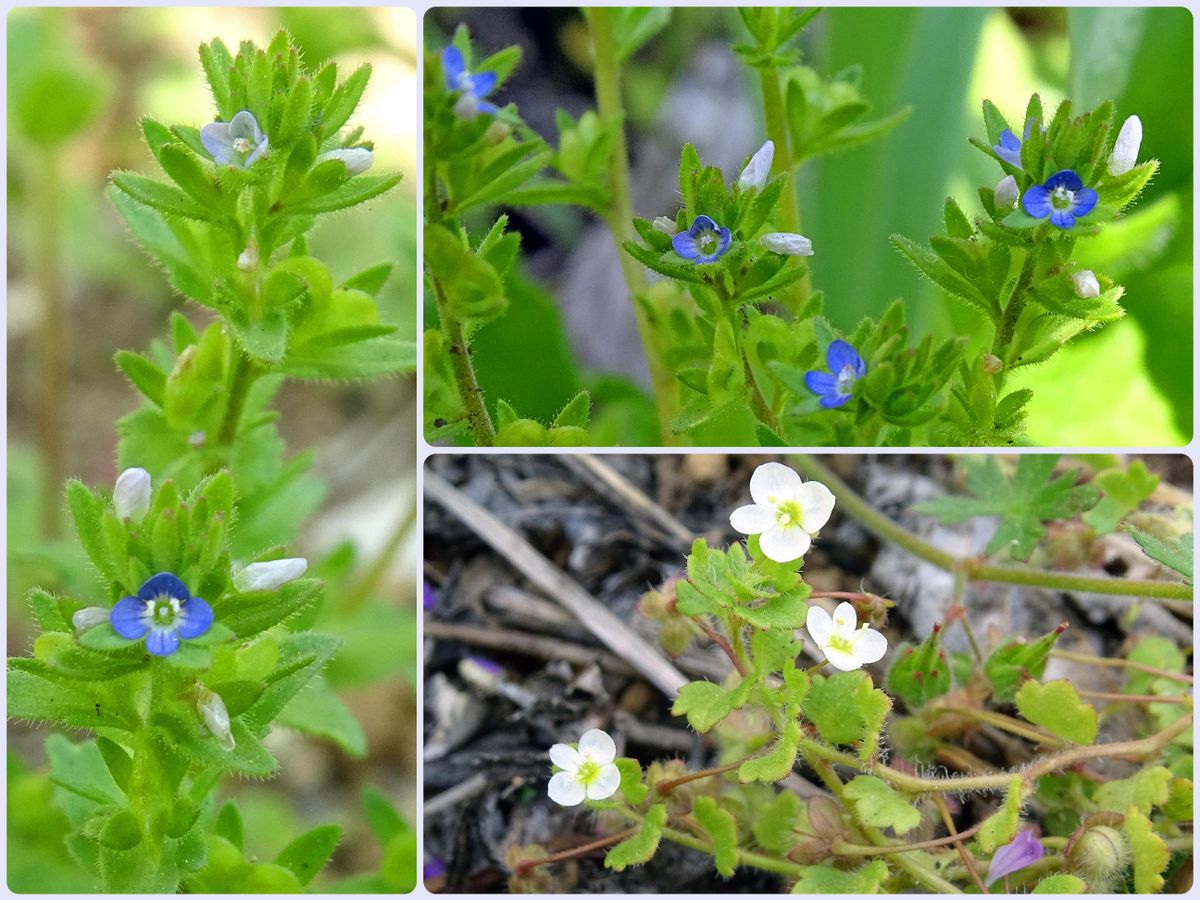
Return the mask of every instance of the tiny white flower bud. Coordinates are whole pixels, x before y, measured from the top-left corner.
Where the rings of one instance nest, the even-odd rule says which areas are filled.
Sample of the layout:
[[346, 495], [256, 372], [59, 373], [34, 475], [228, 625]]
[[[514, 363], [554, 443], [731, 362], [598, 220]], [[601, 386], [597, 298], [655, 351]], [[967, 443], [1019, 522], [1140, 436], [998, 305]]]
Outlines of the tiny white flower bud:
[[1091, 270], [1080, 270], [1071, 275], [1076, 296], [1081, 299], [1088, 299], [1098, 297], [1100, 293], [1100, 286], [1096, 276]]
[[509, 124], [497, 120], [492, 123], [484, 134], [485, 143], [489, 146], [495, 146], [501, 143], [509, 137], [512, 133], [512, 128]]
[[1107, 170], [1110, 175], [1117, 176], [1128, 172], [1136, 163], [1142, 139], [1142, 124], [1138, 116], [1134, 115], [1127, 118], [1119, 131], [1112, 153], [1108, 162]]
[[1007, 175], [997, 183], [994, 192], [994, 201], [997, 209], [1007, 209], [1016, 204], [1019, 198], [1019, 190], [1014, 176]]
[[998, 357], [992, 354], [983, 354], [982, 359], [982, 368], [984, 373], [988, 375], [994, 375], [999, 373], [1003, 368], [1003, 363]]
[[361, 174], [369, 169], [373, 163], [373, 152], [365, 147], [352, 147], [332, 150], [318, 155], [315, 161], [318, 165], [326, 161], [335, 159], [341, 161], [345, 166], [350, 177]]
[[260, 260], [257, 242], [252, 239], [238, 257], [237, 264], [238, 269], [244, 272], [253, 272], [258, 268]]
[[109, 620], [110, 611], [106, 608], [93, 606], [80, 609], [73, 614], [71, 621], [76, 633], [79, 634]]
[[230, 721], [228, 713], [222, 698], [216, 693], [200, 687], [200, 698], [197, 702], [197, 709], [206, 727], [224, 751], [230, 752], [235, 749], [235, 741], [230, 730]]
[[113, 503], [119, 518], [139, 520], [149, 511], [152, 487], [150, 474], [144, 468], [134, 467], [123, 471], [116, 481], [113, 493]]
[[199, 448], [204, 446], [206, 442], [206, 434], [203, 430], [199, 430], [188, 436], [188, 444], [194, 448]]
[[307, 560], [303, 558], [284, 559], [253, 563], [234, 573], [233, 580], [235, 587], [242, 592], [274, 590], [304, 574], [307, 569]]
[[668, 236], [673, 237], [677, 232], [676, 223], [674, 219], [664, 216], [659, 216], [654, 219], [652, 225], [653, 230]]
[[768, 140], [762, 146], [751, 158], [739, 176], [736, 184], [740, 189], [745, 190], [752, 188], [761, 190], [768, 178], [773, 160], [775, 148], [773, 141]]
[[769, 250], [781, 254], [795, 256], [809, 256], [813, 255], [812, 241], [800, 234], [790, 233], [767, 233], [760, 238], [760, 243]]
[[456, 116], [460, 119], [469, 121], [475, 119], [479, 112], [479, 100], [472, 91], [464, 91], [456, 102], [453, 110]]
[[495, 694], [498, 683], [504, 678], [504, 671], [503, 667], [491, 661], [481, 657], [472, 656], [461, 660], [458, 665], [459, 675], [467, 682], [487, 694]]

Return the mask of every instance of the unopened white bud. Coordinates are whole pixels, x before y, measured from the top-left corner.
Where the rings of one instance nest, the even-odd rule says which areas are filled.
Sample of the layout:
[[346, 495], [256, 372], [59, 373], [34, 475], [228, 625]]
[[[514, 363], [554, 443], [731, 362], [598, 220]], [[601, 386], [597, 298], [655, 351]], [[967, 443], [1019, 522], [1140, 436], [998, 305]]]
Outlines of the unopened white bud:
[[1126, 119], [1119, 132], [1112, 152], [1108, 162], [1107, 170], [1110, 175], [1116, 176], [1128, 172], [1136, 163], [1142, 139], [1142, 124], [1138, 116], [1134, 115]]
[[984, 354], [982, 357], [982, 368], [984, 373], [988, 375], [994, 375], [999, 373], [1003, 368], [1003, 364], [999, 357], [992, 354]]
[[475, 119], [479, 113], [479, 101], [472, 91], [464, 91], [456, 102], [453, 110], [456, 116], [460, 119], [469, 121]]
[[994, 192], [994, 202], [997, 209], [1008, 209], [1017, 203], [1019, 196], [1019, 190], [1014, 176], [1007, 175], [997, 183]]
[[217, 741], [220, 747], [227, 752], [235, 750], [235, 742], [230, 729], [230, 719], [225, 705], [219, 694], [200, 687], [200, 697], [197, 703], [197, 709], [207, 729]]
[[233, 580], [235, 587], [242, 592], [274, 590], [304, 574], [307, 569], [307, 560], [303, 558], [291, 558], [253, 563], [234, 573]]
[[123, 471], [115, 482], [113, 494], [113, 503], [119, 518], [139, 520], [149, 511], [152, 491], [151, 477], [145, 469], [134, 466]]
[[677, 229], [675, 220], [665, 216], [659, 216], [654, 219], [652, 225], [652, 230], [672, 237], [677, 233]]
[[760, 238], [760, 243], [769, 250], [781, 254], [795, 256], [809, 256], [813, 255], [812, 241], [803, 235], [793, 233], [767, 233]]
[[496, 146], [511, 136], [513, 130], [510, 125], [496, 119], [488, 128], [484, 135], [484, 141], [489, 146]]
[[97, 625], [109, 621], [110, 612], [107, 608], [93, 606], [80, 609], [73, 614], [71, 621], [76, 633], [79, 634]]
[[252, 239], [236, 260], [238, 269], [244, 272], [253, 272], [258, 268], [260, 260], [258, 247], [256, 242]]
[[328, 160], [339, 160], [345, 165], [348, 175], [353, 176], [361, 174], [369, 169], [373, 163], [373, 152], [365, 147], [352, 147], [332, 150], [318, 155], [315, 161], [318, 165]]
[[1082, 270], [1074, 272], [1071, 276], [1076, 296], [1081, 299], [1088, 299], [1098, 297], [1100, 293], [1100, 286], [1096, 276], [1091, 270]]
[[736, 185], [743, 190], [752, 188], [761, 190], [768, 178], [773, 160], [775, 148], [773, 141], [768, 140], [762, 146], [751, 158], [739, 176]]

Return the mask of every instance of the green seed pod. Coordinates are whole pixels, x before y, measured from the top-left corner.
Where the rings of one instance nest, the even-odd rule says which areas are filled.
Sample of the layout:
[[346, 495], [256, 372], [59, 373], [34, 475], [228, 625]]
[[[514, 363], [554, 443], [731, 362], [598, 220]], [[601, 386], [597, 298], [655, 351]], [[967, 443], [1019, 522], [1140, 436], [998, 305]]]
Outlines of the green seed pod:
[[1093, 892], [1109, 892], [1122, 876], [1130, 861], [1130, 852], [1127, 840], [1121, 832], [1109, 826], [1101, 825], [1087, 829], [1071, 848], [1067, 857], [1068, 867], [1086, 881]]

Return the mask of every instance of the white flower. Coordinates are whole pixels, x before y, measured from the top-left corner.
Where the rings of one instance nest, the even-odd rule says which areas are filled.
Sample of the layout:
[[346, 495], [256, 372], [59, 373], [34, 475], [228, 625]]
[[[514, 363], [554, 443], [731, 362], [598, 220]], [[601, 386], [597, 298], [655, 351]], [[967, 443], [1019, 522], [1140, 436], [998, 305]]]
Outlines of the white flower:
[[659, 216], [654, 219], [652, 223], [652, 230], [672, 237], [677, 233], [677, 229], [675, 220], [666, 216]]
[[149, 511], [151, 499], [151, 477], [144, 468], [135, 467], [124, 470], [116, 480], [113, 493], [113, 503], [119, 518], [139, 520]]
[[767, 181], [773, 160], [775, 148], [773, 141], [767, 140], [751, 158], [737, 179], [737, 185], [740, 189], [745, 190], [752, 188], [761, 190]]
[[1110, 175], [1117, 176], [1129, 171], [1135, 165], [1142, 140], [1142, 124], [1138, 116], [1134, 115], [1126, 119], [1119, 132], [1106, 169]]
[[236, 264], [239, 270], [245, 272], [250, 272], [255, 271], [258, 267], [260, 262], [259, 251], [257, 242], [252, 238], [243, 251], [239, 254]]
[[71, 621], [76, 633], [79, 634], [93, 627], [109, 620], [110, 610], [102, 607], [86, 607], [78, 610], [72, 615]]
[[233, 580], [235, 587], [242, 592], [274, 590], [304, 574], [307, 569], [307, 560], [303, 558], [291, 558], [253, 563], [234, 573]]
[[329, 160], [340, 160], [345, 166], [350, 177], [361, 174], [369, 169], [373, 163], [373, 152], [365, 147], [354, 147], [337, 149], [318, 154], [315, 161], [317, 165]]
[[804, 482], [795, 471], [779, 463], [771, 462], [759, 466], [751, 477], [750, 491], [754, 504], [739, 507], [730, 517], [730, 525], [741, 534], [760, 535], [760, 548], [768, 558], [777, 562], [788, 562], [803, 556], [811, 546], [811, 537], [828, 521], [835, 503], [834, 495], [824, 485], [814, 481]]
[[1014, 176], [1007, 175], [997, 183], [994, 192], [994, 202], [997, 209], [1008, 209], [1017, 203], [1019, 196], [1019, 190]]
[[1071, 276], [1076, 296], [1081, 299], [1086, 299], [1098, 297], [1100, 293], [1100, 286], [1094, 273], [1090, 270], [1075, 271]]
[[578, 749], [563, 743], [554, 744], [549, 751], [551, 762], [561, 770], [552, 776], [548, 785], [548, 794], [551, 800], [563, 806], [577, 806], [585, 799], [602, 800], [612, 796], [620, 786], [620, 771], [614, 763], [616, 748], [613, 739], [601, 729], [591, 729], [584, 734], [578, 744]]
[[224, 703], [219, 694], [204, 688], [200, 688], [200, 698], [197, 702], [197, 709], [206, 727], [216, 740], [221, 748], [228, 752], [234, 751], [236, 744], [230, 730], [230, 719]]
[[810, 635], [832, 665], [842, 671], [851, 671], [859, 669], [865, 664], [875, 662], [882, 658], [887, 649], [887, 641], [884, 635], [865, 624], [858, 628], [854, 607], [849, 602], [842, 602], [837, 607], [832, 617], [823, 609], [815, 605], [810, 606], [807, 615], [806, 626]]
[[803, 235], [793, 233], [768, 233], [761, 236], [760, 243], [769, 250], [785, 255], [798, 256], [813, 256], [812, 241]]

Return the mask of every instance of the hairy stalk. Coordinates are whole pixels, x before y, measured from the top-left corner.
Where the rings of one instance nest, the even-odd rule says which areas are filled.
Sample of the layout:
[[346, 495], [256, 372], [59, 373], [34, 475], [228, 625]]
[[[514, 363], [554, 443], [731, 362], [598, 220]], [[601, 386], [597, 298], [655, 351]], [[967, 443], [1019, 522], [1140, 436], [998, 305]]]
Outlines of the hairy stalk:
[[965, 831], [940, 838], [922, 841], [884, 846], [865, 846], [843, 841], [836, 842], [833, 848], [836, 855], [863, 856], [872, 856], [885, 855], [945, 847], [970, 838], [983, 827], [982, 821]]
[[745, 677], [748, 672], [743, 661], [739, 659], [730, 643], [718, 632], [698, 617], [692, 620], [707, 637], [723, 651], [740, 675]]
[[531, 870], [540, 866], [580, 858], [598, 850], [610, 847], [636, 834], [639, 828], [632, 828], [621, 832], [563, 851], [540, 858], [520, 861], [516, 866], [515, 873], [518, 877], [526, 877]]
[[[1011, 362], [1006, 353], [1014, 337], [1017, 324], [1024, 307], [1027, 293], [1036, 271], [1037, 261], [1040, 251], [1040, 245], [1036, 245], [1028, 250], [1011, 297], [1006, 305], [993, 349], [993, 353], [1003, 361], [1007, 368]], [[1003, 385], [1003, 372], [998, 378], [998, 384]]]
[[945, 799], [939, 795], [934, 795], [934, 801], [945, 826], [964, 865], [967, 869], [972, 879], [982, 894], [990, 893], [980, 876], [974, 858], [966, 848], [963, 841], [978, 829], [982, 827], [983, 821], [962, 833], [957, 830]]
[[263, 372], [258, 364], [235, 347], [233, 369], [230, 380], [229, 395], [225, 413], [218, 434], [218, 443], [224, 447], [232, 447], [236, 439], [239, 426], [251, 386]]
[[1148, 674], [1158, 677], [1190, 684], [1194, 682], [1193, 677], [1185, 674], [1174, 672], [1118, 657], [1101, 657], [1083, 653], [1055, 648], [1051, 652], [1051, 656], [1067, 660], [1103, 667], [1123, 668]]
[[1183, 583], [1082, 576], [1065, 573], [1042, 571], [1026, 567], [991, 565], [974, 558], [959, 557], [935, 547], [875, 510], [826, 466], [812, 455], [796, 456], [796, 464], [807, 475], [824, 483], [837, 497], [839, 505], [877, 536], [895, 543], [914, 555], [948, 572], [965, 574], [968, 579], [1034, 586], [1066, 591], [1086, 592], [1160, 600], [1192, 601], [1193, 587]]
[[670, 445], [678, 443], [672, 424], [675, 413], [675, 389], [672, 374], [664, 367], [662, 348], [641, 299], [648, 286], [642, 266], [624, 250], [623, 243], [636, 239], [633, 221], [624, 107], [621, 93], [620, 70], [613, 27], [613, 10], [605, 7], [589, 8], [587, 18], [590, 25], [595, 63], [594, 78], [597, 112], [603, 126], [611, 130], [614, 142], [609, 157], [608, 181], [610, 204], [604, 219], [612, 234], [628, 291], [650, 376], [653, 396], [663, 443]]
[[979, 709], [959, 707], [945, 709], [944, 714], [949, 717], [958, 716], [991, 726], [1024, 738], [1032, 742], [1054, 746], [1065, 746], [1068, 742], [1033, 728], [1009, 716], [1000, 713]]
[[457, 386], [466, 411], [468, 423], [476, 446], [484, 447], [494, 445], [496, 437], [495, 428], [487, 408], [471, 362], [470, 351], [463, 325], [452, 313], [440, 282], [435, 278], [431, 278], [433, 285], [442, 333], [448, 342], [448, 349]]
[[[771, 67], [760, 68], [760, 80], [763, 103], [764, 119], [767, 136], [776, 146], [772, 169], [774, 175], [785, 173], [788, 179], [780, 212], [780, 228], [787, 232], [800, 233], [800, 217], [795, 180], [795, 163], [778, 69]], [[786, 290], [783, 299], [787, 307], [794, 315], [798, 313], [811, 293], [810, 275], [807, 270], [803, 277]]]
[[56, 538], [60, 532], [61, 486], [66, 474], [64, 422], [65, 414], [67, 366], [70, 350], [69, 320], [65, 312], [64, 288], [61, 273], [62, 259], [60, 241], [60, 159], [56, 149], [44, 149], [34, 155], [36, 192], [34, 241], [34, 275], [40, 311], [37, 333], [38, 371], [36, 430], [40, 460], [43, 468], [41, 486], [41, 531], [46, 538]]
[[1082, 690], [1077, 690], [1078, 695], [1084, 699], [1115, 702], [1148, 703], [1159, 703], [1185, 705], [1192, 705], [1192, 697], [1180, 695], [1138, 695]]
[[720, 775], [735, 770], [754, 755], [730, 763], [703, 770], [699, 770], [677, 778], [662, 782], [656, 788], [659, 794], [665, 796], [681, 785], [705, 778]]

